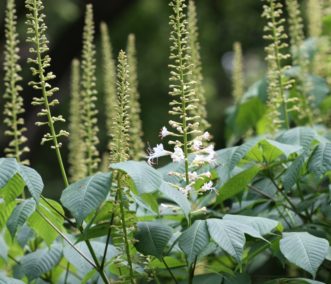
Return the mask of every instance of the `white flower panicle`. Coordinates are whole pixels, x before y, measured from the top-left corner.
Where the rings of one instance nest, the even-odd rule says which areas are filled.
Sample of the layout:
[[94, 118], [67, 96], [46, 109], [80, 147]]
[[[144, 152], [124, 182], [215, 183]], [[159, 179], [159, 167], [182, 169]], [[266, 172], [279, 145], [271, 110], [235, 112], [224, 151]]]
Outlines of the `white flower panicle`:
[[18, 84], [22, 79], [20, 75], [21, 67], [17, 62], [20, 60], [18, 47], [19, 43], [18, 36], [16, 30], [16, 9], [14, 0], [8, 0], [7, 4], [5, 22], [5, 41], [6, 39], [4, 55], [4, 72], [5, 70], [4, 81], [5, 90], [4, 97], [5, 101], [4, 110], [4, 123], [6, 126], [5, 135], [10, 137], [9, 145], [5, 149], [5, 153], [6, 157], [11, 157], [16, 158], [20, 163], [29, 164], [28, 160], [21, 157], [30, 150], [26, 145], [27, 139], [23, 134], [26, 130], [25, 124], [22, 115], [25, 112], [23, 104], [23, 99], [20, 94], [22, 87]]

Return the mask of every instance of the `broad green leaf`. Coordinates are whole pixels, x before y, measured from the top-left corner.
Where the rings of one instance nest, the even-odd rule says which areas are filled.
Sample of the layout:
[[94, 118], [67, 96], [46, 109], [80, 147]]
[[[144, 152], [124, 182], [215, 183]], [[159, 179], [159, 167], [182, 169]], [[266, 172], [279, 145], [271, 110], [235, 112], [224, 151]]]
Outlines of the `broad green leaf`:
[[36, 207], [36, 202], [32, 199], [27, 199], [29, 200], [24, 200], [22, 203], [15, 207], [15, 208], [7, 222], [7, 227], [12, 237], [14, 238], [18, 228], [25, 224], [26, 221], [31, 214], [35, 211]]
[[283, 233], [283, 237], [280, 241], [280, 249], [282, 253], [288, 261], [295, 264], [301, 268], [308, 272], [309, 272], [314, 278], [319, 267], [322, 263], [326, 257], [329, 246], [328, 241], [322, 238], [316, 237], [306, 232], [293, 232], [289, 233]]
[[310, 128], [306, 127], [298, 127], [282, 132], [276, 139], [276, 140], [282, 143], [293, 145], [297, 145], [302, 146], [305, 151], [309, 149], [315, 137], [315, 131]]
[[6, 261], [7, 260], [8, 252], [8, 247], [6, 243], [2, 234], [0, 234], [0, 258], [1, 258]]
[[224, 282], [224, 284], [250, 284], [252, 283], [250, 275], [246, 273], [239, 273], [234, 276], [226, 278]]
[[5, 225], [6, 225], [7, 221], [9, 218], [16, 205], [16, 202], [14, 201], [10, 203], [6, 204], [8, 203], [1, 202], [1, 199], [0, 202], [0, 232]]
[[[65, 258], [79, 271], [84, 275], [93, 269], [92, 265], [82, 256], [76, 251], [78, 250], [93, 263], [94, 263], [92, 256], [85, 242], [80, 242], [74, 245], [76, 249], [73, 248], [68, 244], [66, 242], [63, 253]], [[97, 241], [91, 241], [90, 243], [94, 250], [97, 258], [100, 262], [102, 260], [105, 247], [105, 243]], [[106, 261], [108, 261], [119, 254], [118, 250], [114, 246], [109, 244], [107, 250]]]
[[[185, 267], [186, 265], [185, 261], [179, 259], [175, 257], [169, 256], [165, 256], [164, 259], [167, 264], [168, 267], [170, 268], [181, 267]], [[166, 267], [164, 263], [160, 260], [156, 258], [153, 258], [149, 263], [150, 266], [155, 269], [156, 268], [160, 268], [165, 269]]]
[[163, 256], [163, 252], [170, 239], [172, 235], [172, 229], [168, 226], [160, 223], [154, 222], [139, 222], [137, 226], [138, 228], [137, 232], [135, 236], [136, 240], [138, 241], [135, 245], [138, 251], [145, 255], [151, 255], [160, 258]]
[[64, 220], [63, 215], [64, 217], [64, 212], [62, 206], [54, 200], [47, 199], [47, 202], [41, 199], [37, 207], [37, 211], [32, 214], [28, 219], [28, 225], [34, 230], [36, 234], [43, 238], [48, 245], [50, 246], [53, 242], [58, 236], [58, 232], [53, 228], [51, 226], [42, 216], [46, 218], [59, 230], [63, 232], [64, 230], [63, 226]]
[[278, 278], [280, 279], [276, 279], [269, 281], [268, 281], [264, 284], [325, 284], [325, 283], [318, 281], [309, 279], [301, 278]]
[[285, 190], [290, 191], [293, 186], [300, 180], [301, 176], [300, 174], [303, 167], [305, 163], [307, 156], [305, 153], [295, 159], [286, 170], [282, 177], [281, 177]]
[[230, 255], [236, 259], [236, 261], [240, 262], [242, 256], [243, 250], [245, 243], [245, 239], [244, 232], [234, 224], [230, 221], [223, 220], [219, 219], [208, 219], [207, 222], [209, 233], [213, 241], [221, 247], [225, 251]]
[[189, 215], [191, 210], [191, 205], [186, 196], [179, 191], [170, 184], [166, 182], [162, 182], [161, 186], [160, 187], [160, 192], [168, 199], [176, 203], [182, 210], [187, 219]]
[[37, 202], [39, 201], [44, 185], [41, 176], [33, 169], [29, 167], [23, 165], [19, 165], [19, 173], [22, 177], [31, 195], [35, 200]]
[[63, 206], [67, 208], [75, 219], [76, 219], [78, 224], [81, 225], [85, 218], [99, 207], [106, 198], [111, 186], [112, 176], [110, 173], [97, 173], [97, 174], [84, 179], [72, 184], [64, 190], [60, 199]]
[[8, 277], [1, 273], [0, 274], [0, 284], [24, 284], [24, 282], [18, 279]]
[[261, 137], [257, 137], [251, 139], [245, 143], [236, 148], [231, 158], [230, 164], [229, 167], [230, 170], [234, 169], [238, 164], [252, 148], [260, 142], [263, 138]]
[[4, 187], [0, 189], [0, 197], [3, 197], [6, 203], [9, 203], [13, 201], [20, 195], [21, 195], [24, 189], [25, 185], [25, 183], [20, 174], [16, 173], [8, 182]]
[[160, 188], [162, 181], [162, 177], [160, 173], [152, 167], [145, 162], [129, 161], [126, 162], [118, 163], [110, 165], [112, 169], [119, 170], [124, 172], [128, 174], [128, 175], [132, 180], [136, 188], [140, 194], [147, 193], [151, 193], [156, 191]]
[[230, 178], [219, 190], [219, 194], [217, 200], [219, 201], [223, 201], [227, 199], [231, 198], [240, 193], [241, 193], [254, 178], [259, 172], [261, 170], [259, 166], [254, 166], [244, 170], [238, 174]]
[[18, 164], [15, 158], [0, 158], [0, 189], [2, 189], [8, 182], [17, 172], [18, 170]]
[[216, 274], [205, 274], [201, 275], [202, 274], [195, 276], [193, 280], [193, 284], [203, 284], [218, 283], [222, 283], [223, 279], [224, 279], [222, 275]]
[[253, 228], [257, 231], [262, 235], [265, 235], [269, 233], [273, 230], [278, 226], [279, 222], [266, 218], [260, 217], [256, 217], [240, 215], [235, 215], [227, 214], [222, 218], [225, 220], [233, 221], [247, 225]]
[[317, 147], [310, 159], [309, 166], [310, 171], [314, 173], [319, 176], [323, 176], [326, 172], [331, 170], [331, 143], [327, 142], [328, 143], [323, 143], [321, 142]]
[[184, 231], [179, 238], [179, 246], [186, 255], [189, 264], [193, 263], [197, 258], [202, 251], [206, 248], [209, 242], [209, 237], [207, 228], [205, 220], [198, 220], [193, 223], [193, 225]]
[[39, 277], [43, 274], [49, 271], [58, 264], [61, 259], [62, 255], [62, 248], [60, 244], [54, 244], [49, 248], [39, 249], [22, 257], [21, 261], [23, 271], [30, 281]]

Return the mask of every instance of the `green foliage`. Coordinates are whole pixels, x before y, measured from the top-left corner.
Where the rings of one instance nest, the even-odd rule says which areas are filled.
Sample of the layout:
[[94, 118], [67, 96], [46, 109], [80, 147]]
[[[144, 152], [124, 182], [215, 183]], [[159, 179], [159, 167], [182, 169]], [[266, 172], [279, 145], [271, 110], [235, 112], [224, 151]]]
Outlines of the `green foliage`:
[[[97, 56], [94, 44], [94, 29], [92, 4], [87, 6], [83, 39], [82, 65], [75, 59], [72, 65], [70, 120], [70, 174], [73, 181], [69, 186], [57, 139], [67, 132], [55, 132], [54, 123], [63, 117], [53, 117], [50, 108], [58, 102], [50, 98], [56, 90], [49, 84], [54, 75], [46, 71], [50, 64], [42, 4], [41, 0], [25, 0], [28, 11], [28, 30], [32, 68], [36, 80], [31, 85], [42, 93], [42, 98], [34, 98], [34, 104], [42, 105], [41, 115], [48, 118], [37, 124], [49, 126], [50, 132], [44, 136], [43, 142], [52, 140], [65, 186], [59, 202], [43, 196], [44, 183], [37, 171], [23, 164], [20, 155], [0, 160], [0, 283], [143, 283], [147, 282], [166, 283], [261, 283], [256, 274], [272, 264], [274, 269], [262, 281], [269, 283], [329, 283], [331, 230], [330, 189], [331, 153], [330, 131], [316, 115], [321, 109], [326, 115], [329, 102], [329, 81], [323, 72], [314, 73], [313, 63], [321, 54], [318, 41], [304, 41], [303, 26], [296, 0], [286, 0], [289, 16], [294, 68], [286, 68], [288, 58], [283, 7], [278, 0], [266, 0], [263, 16], [268, 20], [264, 31], [270, 43], [267, 49], [268, 79], [262, 78], [244, 92], [240, 46], [236, 45], [234, 73], [235, 104], [229, 111], [227, 144], [234, 146], [215, 151], [207, 129], [205, 102], [197, 26], [197, 15], [194, 3], [190, 0], [187, 13], [185, 0], [172, 0], [170, 21], [171, 63], [170, 93], [173, 97], [170, 113], [177, 118], [170, 121], [172, 132], [163, 126], [160, 137], [172, 136], [169, 151], [160, 143], [149, 152], [148, 163], [141, 161], [143, 149], [140, 115], [136, 53], [134, 37], [130, 35], [126, 52], [120, 50], [116, 74], [108, 28], [104, 23], [100, 25], [101, 33], [103, 82], [110, 163], [108, 172], [98, 173], [100, 159], [104, 159], [103, 171], [108, 167], [108, 157], [99, 157], [98, 142], [96, 92]], [[5, 48], [11, 68], [5, 75], [8, 98], [17, 99], [19, 92], [19, 68], [15, 65], [18, 58], [8, 47], [17, 45], [13, 1], [9, 0], [8, 5], [6, 32], [11, 39]], [[151, 165], [157, 158], [170, 155], [172, 162], [160, 168]], [[315, 97], [310, 119], [307, 115], [303, 99], [310, 105], [310, 96]], [[291, 112], [297, 108], [305, 114]], [[22, 100], [15, 102], [20, 109]], [[7, 126], [14, 127], [12, 120]]]

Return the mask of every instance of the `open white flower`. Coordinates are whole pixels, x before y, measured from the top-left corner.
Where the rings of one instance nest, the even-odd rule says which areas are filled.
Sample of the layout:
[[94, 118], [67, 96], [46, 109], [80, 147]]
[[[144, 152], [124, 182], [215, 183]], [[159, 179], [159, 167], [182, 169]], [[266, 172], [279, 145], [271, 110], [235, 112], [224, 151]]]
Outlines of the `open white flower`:
[[204, 132], [202, 136], [201, 136], [203, 140], [208, 141], [211, 139], [211, 136], [209, 132]]
[[153, 149], [149, 151], [148, 162], [149, 164], [153, 164], [153, 160], [163, 156], [171, 155], [172, 153], [172, 152], [165, 150], [163, 144], [157, 144], [157, 146], [155, 147], [153, 147]]
[[201, 190], [202, 192], [206, 192], [214, 189], [213, 187], [213, 183], [214, 182], [210, 181], [206, 183], [201, 187], [200, 191]]
[[189, 178], [190, 182], [193, 182], [197, 180], [199, 176], [197, 173], [198, 172], [189, 172]]
[[193, 140], [192, 150], [197, 151], [199, 151], [201, 149], [202, 145], [202, 141], [198, 139], [194, 139], [196, 140]]
[[180, 188], [180, 191], [186, 196], [188, 196], [188, 194], [192, 189], [191, 185], [188, 185], [184, 188]]
[[171, 155], [172, 160], [174, 161], [172, 162], [179, 162], [185, 159], [184, 153], [183, 151], [179, 146], [175, 146], [174, 151]]
[[167, 136], [171, 134], [170, 133], [166, 127], [162, 127], [160, 134], [160, 135], [162, 139]]

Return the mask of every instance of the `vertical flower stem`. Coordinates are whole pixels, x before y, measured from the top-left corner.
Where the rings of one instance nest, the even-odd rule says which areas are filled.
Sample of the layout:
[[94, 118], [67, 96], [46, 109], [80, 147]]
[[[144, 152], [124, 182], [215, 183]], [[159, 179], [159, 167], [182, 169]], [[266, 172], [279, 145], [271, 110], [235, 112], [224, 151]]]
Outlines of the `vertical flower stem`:
[[121, 175], [119, 174], [117, 178], [118, 188], [118, 195], [120, 207], [121, 219], [122, 228], [123, 232], [124, 242], [127, 258], [128, 264], [129, 265], [130, 279], [131, 284], [133, 284], [135, 283], [134, 279], [133, 270], [132, 261], [131, 257], [129, 244], [127, 231], [126, 224], [125, 216], [124, 201], [122, 192], [123, 188], [121, 186]]
[[38, 70], [41, 87], [44, 103], [47, 113], [48, 124], [51, 134], [57, 158], [65, 186], [67, 187], [69, 184], [65, 169], [64, 167], [62, 158], [60, 150], [60, 146], [58, 142], [56, 133], [49, 105], [46, 87], [46, 82], [45, 80], [43, 64], [41, 56], [40, 47], [40, 36], [39, 31], [40, 27], [39, 26], [37, 4], [36, 0], [34, 0], [34, 7], [33, 12], [35, 21], [34, 22], [34, 30], [36, 34], [35, 36], [36, 40], [35, 45], [36, 43], [37, 56]]

